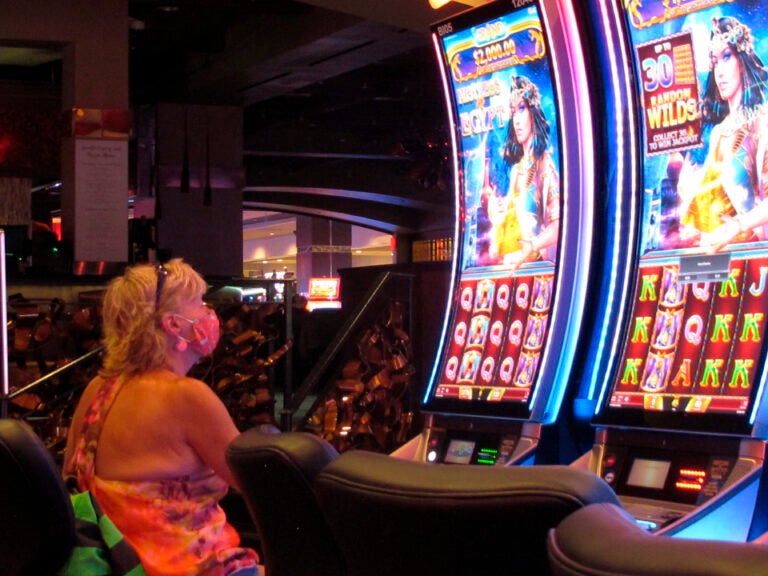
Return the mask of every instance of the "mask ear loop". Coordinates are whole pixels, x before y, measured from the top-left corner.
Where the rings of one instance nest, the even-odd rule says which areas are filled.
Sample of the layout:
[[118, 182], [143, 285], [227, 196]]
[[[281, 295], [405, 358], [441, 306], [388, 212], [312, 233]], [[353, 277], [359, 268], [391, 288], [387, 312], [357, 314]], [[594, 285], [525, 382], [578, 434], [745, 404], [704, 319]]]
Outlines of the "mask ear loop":
[[[177, 335], [177, 340], [175, 344], [176, 350], [180, 352], [186, 351], [190, 343], [194, 341], [194, 339], [187, 339], [180, 335]], [[193, 325], [193, 330], [195, 333], [195, 337], [199, 339], [198, 331], [194, 327], [197, 322], [189, 319], [185, 317], [178, 314], [173, 315], [184, 320], [188, 322]]]

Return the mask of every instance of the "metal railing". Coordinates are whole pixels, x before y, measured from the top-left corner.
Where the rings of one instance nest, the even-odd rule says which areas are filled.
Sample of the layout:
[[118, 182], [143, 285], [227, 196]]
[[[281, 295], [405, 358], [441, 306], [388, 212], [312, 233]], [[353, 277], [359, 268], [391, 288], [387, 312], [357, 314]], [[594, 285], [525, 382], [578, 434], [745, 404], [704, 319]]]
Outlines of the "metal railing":
[[[0, 417], [5, 418], [8, 416], [8, 406], [11, 401], [24, 394], [29, 393], [48, 381], [65, 373], [102, 352], [103, 347], [97, 347], [72, 361], [48, 373], [29, 384], [19, 389], [9, 393], [3, 392], [0, 396]], [[7, 362], [8, 356], [6, 352], [4, 361]]]
[[378, 311], [384, 297], [389, 298], [389, 290], [394, 282], [407, 280], [408, 322], [409, 330], [411, 325], [414, 274], [387, 271], [381, 273], [376, 279], [362, 300], [352, 313], [348, 316], [329, 345], [324, 351], [302, 382], [300, 386], [294, 391], [290, 389], [290, 380], [286, 381], [286, 386], [280, 424], [283, 431], [293, 430], [294, 426], [293, 418], [310, 394], [317, 391], [322, 379], [335, 367], [340, 354], [344, 351], [351, 339], [359, 333], [365, 322], [368, 322], [373, 314]]

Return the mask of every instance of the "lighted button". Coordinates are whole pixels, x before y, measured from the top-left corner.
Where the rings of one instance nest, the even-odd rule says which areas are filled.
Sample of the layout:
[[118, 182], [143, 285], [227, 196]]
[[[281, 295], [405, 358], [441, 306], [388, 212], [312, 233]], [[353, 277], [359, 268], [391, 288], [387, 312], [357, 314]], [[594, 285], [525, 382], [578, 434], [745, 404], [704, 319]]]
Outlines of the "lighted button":
[[427, 457], [427, 461], [430, 462], [435, 462], [437, 458], [437, 451], [433, 450], [432, 450], [428, 452]]
[[654, 531], [658, 528], [658, 524], [656, 522], [645, 520], [636, 519], [635, 522], [647, 531]]
[[613, 455], [609, 455], [604, 458], [604, 466], [608, 468], [615, 466], [616, 462], [616, 457]]

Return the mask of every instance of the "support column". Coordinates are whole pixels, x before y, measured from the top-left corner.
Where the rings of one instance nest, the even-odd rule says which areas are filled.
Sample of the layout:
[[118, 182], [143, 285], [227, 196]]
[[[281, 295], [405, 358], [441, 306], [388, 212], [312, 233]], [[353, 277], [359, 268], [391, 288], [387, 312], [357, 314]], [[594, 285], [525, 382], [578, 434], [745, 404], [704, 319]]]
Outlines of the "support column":
[[[48, 0], [27, 0], [6, 5], [0, 20], [0, 35], [5, 41], [24, 45], [60, 48], [63, 56], [63, 83], [60, 109], [66, 114], [77, 108], [99, 111], [129, 109], [129, 33], [128, 0], [71, 0], [67, 2], [52, 2]], [[105, 263], [123, 263], [127, 261], [128, 176], [127, 143], [113, 147], [111, 143], [96, 152], [92, 146], [101, 140], [99, 136], [89, 143], [87, 151], [77, 143], [73, 136], [63, 137], [61, 146], [62, 210], [63, 241], [76, 261], [99, 261], [99, 270], [105, 271]], [[116, 213], [110, 212], [113, 206], [117, 207]]]
[[155, 203], [158, 251], [162, 257], [182, 257], [204, 275], [239, 276], [243, 274], [242, 173], [242, 108], [233, 106], [212, 106], [169, 104], [158, 104], [156, 108], [156, 164], [157, 181]]
[[31, 221], [31, 180], [27, 178], [3, 178], [0, 181], [0, 227], [5, 231], [5, 256], [6, 274], [10, 277], [15, 277], [22, 271], [25, 254], [25, 249], [29, 239], [29, 225]]
[[351, 224], [306, 216], [298, 216], [296, 220], [296, 240], [297, 250], [296, 263], [298, 291], [305, 294], [308, 290], [308, 280], [312, 277], [338, 277], [338, 269], [351, 267]]
[[[78, 0], [75, 7], [68, 3], [67, 21], [73, 37], [63, 46], [63, 75], [62, 108], [65, 115], [71, 117], [71, 133], [62, 140], [62, 223], [63, 241], [72, 253], [75, 274], [98, 273], [116, 269], [128, 261], [128, 138], [130, 133], [128, 0], [107, 0], [96, 3]], [[90, 115], [95, 118], [92, 132], [78, 128], [78, 121]], [[120, 126], [112, 126], [112, 119], [120, 117]]]

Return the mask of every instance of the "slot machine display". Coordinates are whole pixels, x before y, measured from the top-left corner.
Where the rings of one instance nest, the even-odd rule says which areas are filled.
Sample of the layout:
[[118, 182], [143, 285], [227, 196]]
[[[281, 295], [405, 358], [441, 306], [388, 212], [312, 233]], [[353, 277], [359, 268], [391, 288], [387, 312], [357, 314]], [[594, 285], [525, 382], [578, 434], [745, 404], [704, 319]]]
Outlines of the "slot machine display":
[[306, 307], [309, 312], [319, 309], [340, 309], [342, 305], [340, 298], [341, 279], [336, 277], [314, 277], [309, 279], [308, 286], [308, 297]]
[[541, 425], [552, 423], [557, 417], [572, 364], [585, 298], [592, 228], [592, 121], [575, 18], [567, 1], [502, 0], [463, 13], [433, 26], [433, 38], [444, 86], [453, 139], [457, 206], [457, 222], [451, 295], [436, 363], [423, 399], [423, 411], [429, 416], [423, 434], [394, 455], [455, 464], [518, 464], [528, 461], [535, 451]]
[[625, 198], [626, 216], [616, 220], [628, 252], [615, 278], [625, 313], [609, 320], [617, 329], [605, 328], [595, 348], [603, 351], [603, 361], [595, 363], [593, 372], [605, 378], [595, 389], [594, 424], [598, 427], [594, 447], [582, 462], [612, 484], [627, 510], [655, 534], [735, 540], [749, 539], [758, 497], [766, 434], [765, 408], [768, 233], [767, 94], [768, 16], [761, 2], [730, 0], [643, 1], [591, 2], [605, 54], [613, 54], [613, 79], [634, 78], [633, 90], [625, 92], [624, 109], [638, 112], [625, 124], [635, 131], [624, 135], [623, 161], [637, 166], [637, 179], [629, 185], [616, 185], [615, 194]]

